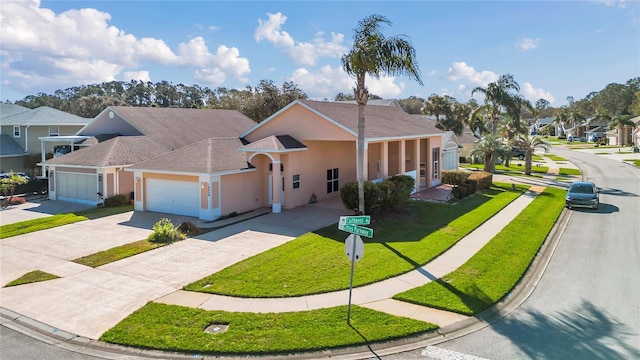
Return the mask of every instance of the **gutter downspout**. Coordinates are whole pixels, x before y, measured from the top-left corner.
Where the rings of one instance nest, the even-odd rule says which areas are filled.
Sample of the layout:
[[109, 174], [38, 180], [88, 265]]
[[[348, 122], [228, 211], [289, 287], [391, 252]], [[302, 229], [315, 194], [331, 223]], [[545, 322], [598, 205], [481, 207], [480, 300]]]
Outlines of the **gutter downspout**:
[[30, 126], [31, 125], [26, 125], [25, 128], [25, 153], [28, 153], [28, 129]]

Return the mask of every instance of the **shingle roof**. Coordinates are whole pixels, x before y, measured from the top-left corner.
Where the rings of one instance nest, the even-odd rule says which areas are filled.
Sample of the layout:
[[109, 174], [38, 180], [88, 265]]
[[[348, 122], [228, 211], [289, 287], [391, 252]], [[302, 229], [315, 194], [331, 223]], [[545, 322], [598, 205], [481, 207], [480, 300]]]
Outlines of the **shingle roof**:
[[242, 150], [257, 151], [255, 150], [272, 151], [279, 151], [295, 149], [306, 149], [306, 146], [295, 139], [289, 135], [272, 135], [243, 146]]
[[25, 155], [24, 149], [18, 144], [15, 141], [10, 135], [6, 134], [2, 134], [0, 137], [0, 156], [16, 156]]
[[82, 126], [86, 125], [94, 119], [85, 118], [62, 111], [47, 106], [43, 106], [35, 109], [27, 109], [27, 111], [21, 111], [9, 116], [2, 116], [2, 120], [3, 124], [12, 125], [30, 125], [35, 126], [39, 125], [43, 126], [47, 126], [51, 125], [56, 126], [72, 125]]
[[170, 151], [171, 149], [143, 136], [123, 136], [110, 139], [106, 141], [71, 152], [62, 156], [47, 160], [44, 164], [57, 165], [68, 165], [77, 166], [100, 167], [120, 166], [131, 165], [137, 163]]
[[157, 170], [168, 170], [181, 172], [200, 173], [216, 173], [240, 170], [249, 168], [245, 154], [237, 150], [243, 145], [238, 137], [226, 137], [224, 138], [211, 138], [186, 146], [182, 148], [139, 163], [129, 168], [132, 169]]
[[174, 148], [179, 148], [208, 138], [219, 137], [237, 137], [255, 125], [255, 122], [238, 111], [234, 110], [173, 108], [111, 106], [112, 110], [145, 135]]
[[14, 104], [0, 103], [0, 119], [4, 119], [6, 117], [14, 115], [21, 112], [30, 111], [31, 109], [18, 105]]
[[[443, 131], [411, 114], [406, 113], [402, 109], [392, 106], [385, 106], [367, 105], [365, 108], [365, 137], [369, 139], [416, 136], [439, 135], [443, 133]], [[307, 100], [297, 100], [301, 103], [345, 127], [357, 135], [357, 121], [358, 117], [356, 104], [340, 102], [327, 102]]]

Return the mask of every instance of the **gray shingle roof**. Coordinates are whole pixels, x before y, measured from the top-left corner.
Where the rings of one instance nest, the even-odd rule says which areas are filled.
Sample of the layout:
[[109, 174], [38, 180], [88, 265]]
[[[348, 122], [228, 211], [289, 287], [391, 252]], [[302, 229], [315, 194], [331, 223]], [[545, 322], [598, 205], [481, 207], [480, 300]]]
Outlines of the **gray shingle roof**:
[[85, 118], [62, 111], [47, 106], [43, 106], [35, 109], [27, 109], [27, 111], [21, 111], [8, 116], [2, 116], [2, 123], [8, 125], [19, 125], [24, 126], [28, 125], [35, 126], [39, 125], [44, 126], [50, 126], [48, 125], [59, 126], [72, 125], [82, 126], [86, 125], [94, 119]]
[[198, 173], [205, 173], [207, 174], [240, 170], [249, 168], [245, 154], [238, 150], [243, 145], [238, 137], [226, 137], [224, 138], [214, 138], [206, 139], [179, 149], [139, 163], [129, 168], [132, 169], [155, 170], [168, 170], [181, 172]]
[[255, 150], [272, 151], [281, 151], [295, 149], [306, 149], [306, 146], [295, 139], [289, 135], [271, 135], [271, 136], [261, 139], [249, 144], [245, 145], [241, 150], [257, 151]]
[[14, 115], [21, 112], [30, 111], [31, 109], [18, 105], [14, 104], [0, 103], [0, 119], [4, 119], [6, 117]]
[[109, 108], [119, 115], [143, 134], [176, 149], [208, 138], [219, 137], [237, 137], [255, 125], [255, 122], [238, 111], [234, 110], [204, 109], [167, 108], [149, 107], [135, 107], [113, 106]]
[[137, 163], [170, 151], [171, 149], [156, 142], [149, 138], [141, 136], [123, 136], [110, 139], [106, 141], [71, 152], [62, 156], [47, 160], [44, 164], [57, 165], [66, 165], [96, 167], [125, 166]]
[[[369, 139], [418, 136], [440, 135], [444, 132], [428, 122], [424, 121], [413, 115], [406, 113], [402, 109], [392, 106], [385, 106], [367, 105], [365, 108], [365, 137]], [[328, 102], [305, 100], [298, 100], [299, 102], [323, 115], [349, 129], [352, 133], [357, 134], [357, 121], [358, 117], [356, 104], [340, 102]]]
[[15, 141], [10, 135], [6, 134], [2, 134], [0, 137], [0, 156], [16, 156], [25, 155], [24, 149], [18, 144]]

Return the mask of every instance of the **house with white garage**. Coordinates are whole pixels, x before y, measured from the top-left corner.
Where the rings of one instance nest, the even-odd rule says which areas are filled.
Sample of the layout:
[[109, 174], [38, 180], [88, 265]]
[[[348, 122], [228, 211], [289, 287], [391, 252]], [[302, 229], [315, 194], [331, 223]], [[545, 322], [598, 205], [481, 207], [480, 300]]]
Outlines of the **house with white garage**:
[[[109, 107], [77, 135], [82, 136], [117, 135], [87, 148], [50, 160], [45, 163], [55, 175], [50, 178], [51, 199], [91, 201], [91, 192], [107, 196], [132, 192], [136, 211], [156, 211], [197, 217], [204, 220], [213, 220], [221, 216], [269, 206], [275, 212], [338, 196], [341, 185], [356, 179], [357, 104], [303, 100], [296, 100], [258, 124], [238, 112], [219, 110]], [[415, 178], [416, 190], [439, 185], [444, 154], [443, 139], [444, 132], [395, 107], [367, 105], [365, 109], [365, 179], [374, 181], [398, 174], [406, 174]], [[82, 193], [70, 193], [73, 184], [81, 184]]]

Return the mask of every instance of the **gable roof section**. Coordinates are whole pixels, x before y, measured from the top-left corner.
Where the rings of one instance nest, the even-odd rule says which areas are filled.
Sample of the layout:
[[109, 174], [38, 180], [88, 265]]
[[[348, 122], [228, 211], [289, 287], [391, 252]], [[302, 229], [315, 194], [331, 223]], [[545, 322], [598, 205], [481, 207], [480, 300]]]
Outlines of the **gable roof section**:
[[0, 134], [0, 157], [4, 157], [21, 156], [25, 155], [24, 149], [17, 143], [14, 140], [10, 135], [6, 134]]
[[288, 135], [271, 135], [271, 136], [258, 140], [252, 143], [247, 144], [240, 149], [243, 151], [261, 151], [278, 152], [296, 150], [304, 150], [308, 148], [305, 145], [299, 142], [299, 141]]
[[19, 125], [24, 126], [28, 125], [33, 126], [84, 126], [93, 120], [89, 118], [85, 118], [45, 106], [34, 109], [18, 112], [10, 116], [2, 116], [2, 123], [9, 125]]
[[[393, 106], [386, 106], [366, 105], [365, 110], [365, 138], [369, 141], [383, 139], [434, 136], [441, 136], [443, 131], [412, 115], [406, 113], [400, 108]], [[268, 122], [277, 118], [279, 114], [293, 106], [302, 106], [313, 112], [350, 133], [354, 136], [357, 136], [358, 105], [353, 103], [343, 102], [333, 102], [306, 100], [296, 100], [277, 112], [242, 135], [243, 137]]]
[[215, 173], [240, 171], [249, 168], [245, 155], [238, 150], [243, 145], [238, 137], [227, 137], [223, 138], [209, 138], [182, 148], [139, 163], [128, 169], [144, 170], [148, 171], [152, 170], [194, 173], [206, 173], [210, 174]]
[[148, 138], [141, 136], [123, 136], [116, 137], [100, 143], [71, 152], [62, 156], [50, 159], [43, 164], [52, 165], [76, 166], [91, 167], [104, 167], [125, 166], [132, 165], [137, 163], [170, 151], [170, 149]]

